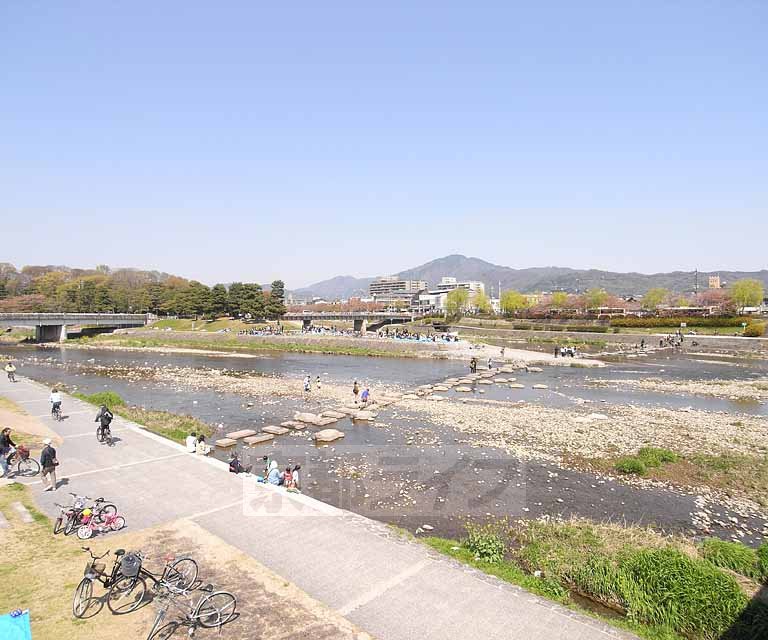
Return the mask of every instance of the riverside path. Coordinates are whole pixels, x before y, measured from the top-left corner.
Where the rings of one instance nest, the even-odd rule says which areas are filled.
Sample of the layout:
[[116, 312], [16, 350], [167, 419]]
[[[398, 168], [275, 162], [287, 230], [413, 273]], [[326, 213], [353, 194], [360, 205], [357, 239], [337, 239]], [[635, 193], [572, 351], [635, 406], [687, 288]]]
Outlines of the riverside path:
[[[380, 640], [444, 640], [480, 637], [489, 640], [603, 640], [635, 637], [441, 556], [420, 543], [402, 537], [383, 524], [301, 495], [285, 493], [282, 489], [256, 484], [253, 479], [229, 474], [224, 463], [186, 453], [184, 448], [117, 416], [113, 424], [116, 446], [106, 447], [95, 440], [94, 406], [65, 395], [63, 405], [64, 422], [49, 423], [63, 441], [57, 444], [60, 488], [57, 492], [43, 492], [39, 477], [28, 479], [40, 508], [50, 516], [58, 513], [54, 505], [68, 491], [94, 496], [103, 495], [118, 504], [132, 530], [183, 518], [190, 519], [228, 543], [235, 546]], [[14, 385], [4, 378], [0, 382], [0, 394], [22, 406], [29, 414], [49, 422], [48, 389], [23, 377]]]

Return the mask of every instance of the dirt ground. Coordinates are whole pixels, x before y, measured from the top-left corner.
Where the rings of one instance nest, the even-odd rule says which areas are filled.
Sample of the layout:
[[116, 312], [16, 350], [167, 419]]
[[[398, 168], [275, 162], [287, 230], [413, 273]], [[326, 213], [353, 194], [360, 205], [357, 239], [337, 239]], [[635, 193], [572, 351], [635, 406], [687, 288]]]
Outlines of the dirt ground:
[[[147, 554], [146, 567], [158, 571], [166, 554], [191, 555], [199, 564], [199, 580], [237, 595], [239, 616], [220, 630], [199, 630], [196, 637], [203, 638], [224, 637], [230, 640], [309, 638], [321, 640], [370, 640], [370, 636], [281, 577], [273, 573], [253, 559], [187, 520], [181, 520], [155, 528], [136, 532], [112, 533], [87, 542], [96, 555], [117, 549], [140, 550]], [[150, 630], [156, 611], [151, 601], [130, 615], [114, 616], [100, 599], [89, 609], [90, 619], [78, 620], [72, 616], [72, 595], [83, 574], [88, 556], [80, 548], [84, 543], [73, 537], [53, 536], [49, 519], [35, 511], [30, 495], [20, 484], [0, 488], [0, 509], [10, 526], [0, 529], [0, 547], [3, 551], [0, 567], [0, 612], [20, 608], [30, 609], [33, 637], [37, 640], [76, 640], [95, 637], [144, 638]], [[28, 524], [22, 522], [10, 503], [21, 501], [32, 513], [35, 521]], [[101, 598], [107, 593], [100, 585], [94, 589], [94, 597]], [[183, 638], [186, 629], [182, 628], [175, 635]]]

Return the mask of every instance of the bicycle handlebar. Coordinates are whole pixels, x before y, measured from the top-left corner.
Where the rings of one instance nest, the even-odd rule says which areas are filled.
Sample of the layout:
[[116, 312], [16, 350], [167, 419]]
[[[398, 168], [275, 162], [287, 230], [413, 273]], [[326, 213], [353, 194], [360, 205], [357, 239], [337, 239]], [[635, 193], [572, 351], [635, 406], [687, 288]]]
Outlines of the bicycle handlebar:
[[81, 547], [82, 551], [87, 551], [93, 560], [97, 560], [105, 557], [105, 556], [109, 554], [110, 550], [108, 550], [103, 554], [99, 556], [95, 556], [89, 547]]

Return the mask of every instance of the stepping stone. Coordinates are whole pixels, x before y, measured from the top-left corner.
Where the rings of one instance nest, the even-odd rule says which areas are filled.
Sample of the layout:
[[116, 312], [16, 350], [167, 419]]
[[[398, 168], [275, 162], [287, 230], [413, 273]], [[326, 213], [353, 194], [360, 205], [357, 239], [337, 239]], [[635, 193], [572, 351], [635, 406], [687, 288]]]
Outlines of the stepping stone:
[[23, 522], [28, 524], [34, 522], [34, 519], [30, 513], [26, 508], [21, 502], [12, 502], [11, 506], [17, 513], [22, 521]]
[[296, 413], [294, 417], [295, 420], [304, 423], [313, 424], [317, 424], [317, 422], [320, 418], [316, 415], [311, 413]]
[[445, 383], [455, 383], [459, 382], [459, 378], [449, 378], [445, 380]]
[[245, 443], [252, 446], [269, 442], [275, 439], [273, 434], [263, 433], [265, 434], [250, 436], [243, 439]]
[[280, 426], [296, 430], [301, 430], [305, 429], [307, 425], [303, 423], [296, 421], [286, 421], [281, 423], [280, 422]]
[[513, 383], [516, 382], [517, 379], [515, 377], [511, 377], [507, 379], [508, 384], [509, 383]]
[[415, 394], [405, 394], [403, 397], [404, 400], [413, 400], [420, 399], [418, 398], [420, 397]]
[[223, 438], [215, 441], [215, 445], [221, 448], [225, 448], [233, 446], [237, 444], [237, 440], [229, 438]]
[[494, 383], [490, 380], [484, 379], [482, 379], [478, 381], [478, 384], [485, 385], [491, 385]]
[[374, 419], [378, 415], [371, 411], [361, 410], [352, 416], [353, 419], [360, 420], [370, 420]]
[[496, 383], [503, 384], [508, 382], [508, 379], [506, 378], [500, 377], [502, 378], [494, 378], [494, 383]]
[[543, 369], [540, 367], [530, 366], [525, 369], [529, 372], [535, 372], [533, 373], [543, 372]]
[[470, 387], [466, 386], [457, 386], [455, 389], [455, 391], [460, 392], [471, 392], [472, 390]]
[[287, 427], [270, 425], [263, 428], [261, 432], [274, 435], [283, 435], [291, 431]]
[[320, 413], [321, 417], [325, 417], [334, 418], [338, 420], [339, 419], [346, 417], [346, 414], [336, 411], [330, 410]]
[[9, 527], [9, 523], [1, 511], [0, 514], [0, 529]]
[[228, 433], [226, 438], [238, 440], [239, 439], [254, 435], [258, 432], [252, 429], [243, 429], [245, 430], [240, 430]]
[[438, 385], [433, 388], [433, 391], [444, 392], [449, 390], [449, 387], [445, 386]]
[[525, 385], [518, 383], [511, 383], [513, 384], [509, 384], [509, 388], [514, 389], [520, 389], [525, 388]]
[[442, 401], [446, 399], [446, 397], [444, 396], [434, 394], [427, 397], [427, 400], [434, 401]]
[[313, 438], [318, 442], [331, 442], [338, 439], [343, 437], [344, 433], [335, 429], [325, 429], [314, 433]]
[[317, 426], [325, 426], [336, 423], [340, 419], [331, 417], [320, 417], [314, 424]]
[[548, 385], [542, 384], [536, 384], [532, 385], [533, 390], [534, 389], [540, 389], [538, 390], [544, 389], [548, 389]]
[[342, 413], [347, 416], [350, 416], [357, 412], [358, 408], [359, 407], [351, 408], [344, 407], [336, 409], [337, 412]]

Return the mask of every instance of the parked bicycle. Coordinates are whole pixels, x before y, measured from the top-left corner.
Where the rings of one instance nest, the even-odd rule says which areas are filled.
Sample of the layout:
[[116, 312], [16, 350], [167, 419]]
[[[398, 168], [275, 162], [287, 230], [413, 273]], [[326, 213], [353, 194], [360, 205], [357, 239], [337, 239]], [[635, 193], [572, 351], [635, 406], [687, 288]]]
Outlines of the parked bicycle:
[[135, 610], [144, 600], [147, 590], [147, 580], [152, 581], [152, 591], [158, 592], [164, 589], [180, 593], [190, 589], [196, 582], [198, 574], [198, 565], [192, 558], [186, 557], [176, 558], [172, 555], [164, 556], [165, 564], [160, 574], [153, 573], [144, 566], [144, 561], [150, 558], [137, 551], [134, 556], [139, 560], [136, 567], [127, 568], [123, 572], [125, 578], [112, 585], [109, 591], [108, 598], [110, 609], [116, 608], [126, 612]]
[[9, 470], [16, 463], [16, 468], [15, 475], [25, 477], [32, 477], [36, 475], [40, 472], [40, 463], [32, 457], [29, 449], [23, 445], [18, 445], [15, 452], [10, 456], [9, 463]]
[[[117, 507], [113, 504], [108, 502], [102, 497], [94, 500], [88, 496], [79, 495], [69, 492], [73, 500], [72, 505], [68, 506], [57, 504], [61, 512], [54, 523], [54, 535], [63, 532], [66, 536], [77, 530], [81, 524], [88, 522], [93, 515], [97, 523], [104, 523], [118, 515]], [[89, 505], [90, 500], [93, 500], [93, 504]]]
[[82, 540], [90, 539], [94, 532], [102, 533], [108, 531], [118, 531], [126, 526], [126, 522], [124, 516], [108, 514], [100, 517], [91, 513], [87, 514], [83, 513], [81, 520], [81, 524], [77, 530], [77, 537]]
[[[237, 601], [234, 595], [225, 591], [214, 591], [213, 585], [209, 584], [200, 588], [201, 594], [196, 603], [188, 597], [187, 592], [181, 593], [162, 588], [157, 598], [158, 606], [158, 612], [153, 625], [148, 636], [148, 640], [167, 640], [181, 627], [188, 627], [187, 633], [188, 637], [193, 637], [198, 627], [205, 628], [220, 628], [235, 616]], [[179, 619], [163, 624], [168, 612], [172, 607], [180, 613]]]
[[[92, 598], [94, 583], [98, 581], [106, 590], [122, 578], [120, 570], [125, 551], [121, 549], [115, 550], [112, 568], [107, 574], [106, 569], [106, 563], [97, 562], [109, 554], [109, 550], [99, 556], [95, 556], [89, 547], [81, 547], [82, 550], [89, 553], [91, 559], [86, 566], [83, 578], [76, 588], [73, 598], [73, 615], [77, 618], [84, 617]], [[112, 610], [115, 614], [120, 612]]]

